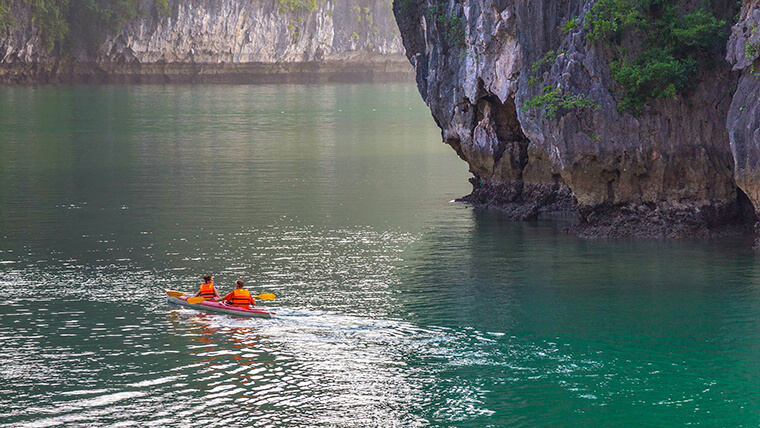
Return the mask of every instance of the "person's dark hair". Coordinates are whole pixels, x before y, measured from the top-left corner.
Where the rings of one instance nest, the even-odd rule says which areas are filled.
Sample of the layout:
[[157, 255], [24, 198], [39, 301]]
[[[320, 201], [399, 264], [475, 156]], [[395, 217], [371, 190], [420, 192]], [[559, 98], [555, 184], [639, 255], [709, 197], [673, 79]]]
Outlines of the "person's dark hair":
[[238, 280], [237, 279], [236, 284], [238, 287], [242, 287], [244, 286], [244, 282], [242, 280]]
[[211, 281], [212, 277], [210, 276], [204, 276], [203, 278], [204, 282], [209, 283]]

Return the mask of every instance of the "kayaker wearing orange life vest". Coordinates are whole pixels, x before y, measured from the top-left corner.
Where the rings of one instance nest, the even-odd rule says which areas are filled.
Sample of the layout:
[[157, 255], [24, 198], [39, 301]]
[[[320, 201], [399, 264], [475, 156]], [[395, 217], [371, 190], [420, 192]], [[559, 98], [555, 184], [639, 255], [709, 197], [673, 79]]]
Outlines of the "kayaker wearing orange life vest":
[[222, 298], [217, 291], [214, 286], [213, 279], [211, 276], [203, 276], [204, 283], [200, 287], [200, 291], [194, 296], [199, 297], [197, 296], [203, 297], [207, 300], [214, 300]]
[[245, 283], [241, 280], [236, 281], [236, 289], [235, 289], [224, 297], [224, 301], [225, 301], [229, 304], [245, 308], [250, 307], [248, 305], [255, 306], [255, 302], [253, 298], [249, 292], [243, 288]]

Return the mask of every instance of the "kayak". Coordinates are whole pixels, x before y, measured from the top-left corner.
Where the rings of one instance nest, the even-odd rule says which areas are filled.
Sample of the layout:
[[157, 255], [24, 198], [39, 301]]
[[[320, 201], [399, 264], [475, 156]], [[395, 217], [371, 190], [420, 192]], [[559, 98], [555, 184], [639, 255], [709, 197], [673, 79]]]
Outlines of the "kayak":
[[193, 296], [182, 294], [175, 297], [174, 295], [179, 294], [175, 290], [165, 289], [167, 293], [167, 302], [173, 304], [190, 308], [197, 310], [220, 313], [237, 316], [267, 318], [272, 318], [276, 313], [264, 309], [254, 308], [248, 309], [209, 300], [193, 304], [187, 302], [187, 299]]

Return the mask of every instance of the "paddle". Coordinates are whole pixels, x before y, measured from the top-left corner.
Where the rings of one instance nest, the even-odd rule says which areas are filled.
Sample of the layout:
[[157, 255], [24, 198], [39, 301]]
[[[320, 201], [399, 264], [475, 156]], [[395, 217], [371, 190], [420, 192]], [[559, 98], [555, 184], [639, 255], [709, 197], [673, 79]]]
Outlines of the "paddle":
[[264, 293], [257, 296], [254, 296], [254, 298], [257, 298], [263, 300], [273, 300], [277, 297], [273, 294], [269, 293]]
[[[252, 297], [257, 298], [263, 300], [273, 300], [277, 297], [273, 294], [269, 293], [264, 293], [257, 296]], [[187, 299], [187, 303], [194, 304], [200, 303], [206, 300], [204, 297], [198, 296], [196, 297], [191, 297]]]
[[186, 294], [177, 291], [169, 290], [165, 292], [167, 293], [166, 294], [171, 297], [178, 297], [183, 296]]

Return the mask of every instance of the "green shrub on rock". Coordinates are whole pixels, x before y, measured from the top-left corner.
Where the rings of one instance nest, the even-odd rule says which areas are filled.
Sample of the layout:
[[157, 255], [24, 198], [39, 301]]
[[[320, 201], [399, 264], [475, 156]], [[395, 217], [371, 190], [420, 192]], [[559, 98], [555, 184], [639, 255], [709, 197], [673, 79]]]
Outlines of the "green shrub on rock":
[[455, 14], [448, 12], [445, 3], [434, 3], [429, 6], [425, 12], [426, 19], [430, 22], [435, 22], [441, 35], [443, 36], [443, 40], [451, 46], [464, 46], [466, 37], [465, 23], [463, 19]]
[[10, 14], [10, 9], [12, 0], [0, 0], [0, 35], [6, 32], [11, 26], [12, 22]]
[[525, 107], [538, 110], [540, 109], [544, 110], [543, 118], [554, 118], [564, 111], [583, 109], [598, 110], [602, 107], [596, 101], [584, 94], [569, 94], [565, 93], [558, 88], [553, 89], [548, 86], [542, 89], [541, 94], [525, 102]]
[[613, 79], [621, 86], [622, 98], [618, 105], [619, 110], [640, 114], [650, 99], [671, 98], [683, 93], [696, 84], [701, 70], [719, 56], [719, 50], [726, 40], [725, 21], [717, 19], [713, 12], [705, 8], [700, 8], [690, 11], [684, 11], [683, 4], [675, 0], [599, 0], [593, 7], [586, 18], [587, 38], [590, 42], [599, 43], [608, 50], [610, 70]]
[[280, 6], [280, 11], [283, 13], [309, 13], [315, 11], [318, 7], [317, 0], [279, 0]]

